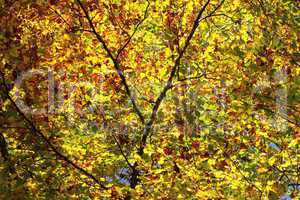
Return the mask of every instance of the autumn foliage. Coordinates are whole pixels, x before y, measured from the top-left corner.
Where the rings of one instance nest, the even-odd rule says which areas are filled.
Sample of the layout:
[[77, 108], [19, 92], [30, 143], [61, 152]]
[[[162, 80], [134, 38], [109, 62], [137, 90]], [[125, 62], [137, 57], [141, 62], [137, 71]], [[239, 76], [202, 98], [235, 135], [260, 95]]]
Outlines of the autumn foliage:
[[261, 199], [300, 198], [300, 91], [300, 1], [284, 0], [234, 0], [230, 1], [222, 0], [57, 0], [0, 0], [0, 199], [195, 199]]

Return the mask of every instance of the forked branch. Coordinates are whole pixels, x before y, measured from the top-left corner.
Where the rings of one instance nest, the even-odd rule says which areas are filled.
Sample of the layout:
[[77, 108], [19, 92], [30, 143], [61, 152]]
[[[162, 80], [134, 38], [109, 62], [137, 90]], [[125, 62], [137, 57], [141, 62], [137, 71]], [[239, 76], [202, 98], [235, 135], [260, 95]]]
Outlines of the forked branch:
[[[153, 124], [157, 115], [158, 110], [161, 104], [167, 93], [172, 87], [172, 82], [177, 70], [180, 65], [181, 60], [186, 50], [190, 43], [190, 42], [194, 35], [196, 30], [198, 27], [201, 20], [203, 14], [210, 2], [210, 0], [208, 0], [199, 11], [195, 20], [194, 20], [192, 28], [190, 32], [185, 41], [183, 48], [179, 50], [179, 54], [175, 61], [174, 65], [171, 70], [168, 81], [160, 94], [156, 100], [154, 106], [153, 106], [151, 115], [149, 120], [145, 125], [140, 145], [139, 152], [138, 150], [139, 155], [142, 155], [146, 144], [146, 141], [148, 137]], [[221, 6], [223, 4], [224, 0], [223, 0], [213, 9], [214, 10], [207, 15], [210, 16], [216, 12]]]

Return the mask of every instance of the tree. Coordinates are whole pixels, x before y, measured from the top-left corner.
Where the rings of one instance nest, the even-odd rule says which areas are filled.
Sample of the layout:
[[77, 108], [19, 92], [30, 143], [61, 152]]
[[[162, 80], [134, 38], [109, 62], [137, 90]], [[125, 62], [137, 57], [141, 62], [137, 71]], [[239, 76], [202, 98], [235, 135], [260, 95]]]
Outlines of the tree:
[[277, 199], [286, 194], [295, 198], [299, 197], [299, 62], [299, 3], [295, 1], [248, 1], [244, 0], [170, 1], [79, 0], [65, 1], [14, 1], [6, 0], [0, 2], [1, 83], [0, 144], [1, 160], [1, 199], [111, 199]]

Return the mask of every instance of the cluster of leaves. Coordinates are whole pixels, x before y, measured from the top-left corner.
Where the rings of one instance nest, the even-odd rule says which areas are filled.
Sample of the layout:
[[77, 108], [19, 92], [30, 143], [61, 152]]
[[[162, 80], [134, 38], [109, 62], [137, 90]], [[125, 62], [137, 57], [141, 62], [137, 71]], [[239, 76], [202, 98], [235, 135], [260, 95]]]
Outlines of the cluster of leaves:
[[278, 199], [284, 195], [300, 199], [300, 131], [299, 127], [300, 95], [300, 32], [300, 1], [286, 0], [235, 0], [231, 1], [221, 0], [198, 1], [194, 0], [129, 0], [0, 0], [0, 123], [0, 199]]

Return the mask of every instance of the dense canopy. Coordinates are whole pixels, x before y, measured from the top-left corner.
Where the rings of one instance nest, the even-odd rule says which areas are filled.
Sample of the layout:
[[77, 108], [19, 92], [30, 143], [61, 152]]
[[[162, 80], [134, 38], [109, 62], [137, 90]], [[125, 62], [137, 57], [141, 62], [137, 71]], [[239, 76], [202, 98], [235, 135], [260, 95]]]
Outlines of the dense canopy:
[[300, 49], [300, 1], [294, 0], [86, 0], [0, 0], [0, 199], [185, 199], [300, 199]]

